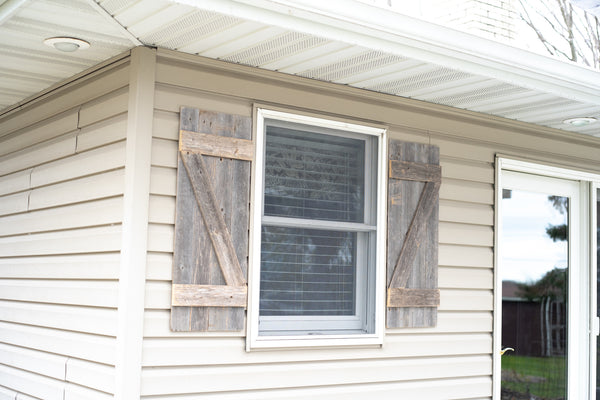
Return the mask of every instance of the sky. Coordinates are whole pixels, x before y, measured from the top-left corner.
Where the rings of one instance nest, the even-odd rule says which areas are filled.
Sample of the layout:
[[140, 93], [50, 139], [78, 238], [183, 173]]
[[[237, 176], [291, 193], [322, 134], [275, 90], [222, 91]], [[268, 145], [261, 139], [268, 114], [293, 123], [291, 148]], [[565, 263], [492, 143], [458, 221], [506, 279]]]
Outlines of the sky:
[[500, 268], [502, 280], [511, 280], [523, 282], [534, 282], [543, 276], [546, 272], [558, 267], [563, 268], [567, 266], [568, 253], [567, 242], [554, 242], [546, 235], [546, 227], [550, 224], [554, 225], [566, 223], [566, 217], [553, 207], [546, 194], [532, 193], [512, 190], [512, 198], [502, 200], [502, 230], [500, 247], [501, 251], [501, 263]]

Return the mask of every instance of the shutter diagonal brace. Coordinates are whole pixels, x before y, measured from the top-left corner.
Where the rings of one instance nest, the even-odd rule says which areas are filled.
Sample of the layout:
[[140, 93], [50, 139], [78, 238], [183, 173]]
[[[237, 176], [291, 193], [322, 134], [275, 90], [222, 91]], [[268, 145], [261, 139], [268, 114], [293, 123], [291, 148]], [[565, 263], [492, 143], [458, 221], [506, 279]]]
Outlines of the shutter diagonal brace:
[[389, 173], [389, 178], [414, 181], [424, 181], [425, 185], [421, 194], [410, 226], [405, 237], [388, 289], [388, 307], [435, 307], [439, 305], [439, 289], [406, 289], [412, 271], [410, 267], [413, 263], [425, 232], [425, 223], [433, 211], [441, 182], [441, 167], [436, 165], [390, 160]]
[[228, 230], [224, 219], [219, 207], [211, 184], [208, 178], [208, 174], [201, 154], [189, 154], [185, 152], [181, 152], [181, 157], [185, 168], [191, 182], [195, 198], [202, 215], [220, 266], [224, 278], [228, 286], [245, 286], [246, 282], [232, 242], [231, 235]]

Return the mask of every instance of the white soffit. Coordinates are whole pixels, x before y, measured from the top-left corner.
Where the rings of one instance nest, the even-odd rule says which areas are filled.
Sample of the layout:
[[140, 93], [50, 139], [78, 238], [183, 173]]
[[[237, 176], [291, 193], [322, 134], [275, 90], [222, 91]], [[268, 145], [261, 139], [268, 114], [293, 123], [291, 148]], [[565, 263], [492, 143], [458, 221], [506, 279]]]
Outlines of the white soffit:
[[[7, 107], [68, 76], [134, 46], [136, 38], [141, 43], [251, 66], [449, 106], [590, 135], [600, 135], [600, 122], [584, 127], [565, 125], [561, 121], [575, 117], [600, 117], [600, 72], [535, 54], [351, 0], [97, 0], [31, 0], [23, 5], [4, 23], [0, 22], [0, 107]], [[88, 41], [93, 45], [87, 50], [67, 55], [44, 49], [40, 38], [51, 28], [68, 27], [72, 35]], [[5, 41], [7, 33], [20, 43], [15, 46]], [[27, 32], [28, 42], [18, 38], [18, 30]], [[25, 62], [32, 63], [19, 71], [16, 66]], [[7, 68], [13, 78], [24, 78], [4, 80]], [[39, 68], [45, 61], [50, 68]]]

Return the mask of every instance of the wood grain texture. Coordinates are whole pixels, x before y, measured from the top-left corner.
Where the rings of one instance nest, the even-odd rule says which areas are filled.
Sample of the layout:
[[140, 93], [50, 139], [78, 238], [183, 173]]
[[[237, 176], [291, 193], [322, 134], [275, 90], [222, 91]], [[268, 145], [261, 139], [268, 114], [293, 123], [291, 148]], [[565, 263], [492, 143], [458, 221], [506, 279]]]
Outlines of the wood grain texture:
[[[390, 167], [398, 160], [400, 169], [410, 167], [407, 173], [409, 180], [388, 178], [387, 266], [388, 288], [421, 289], [437, 289], [437, 277], [439, 201], [437, 196], [439, 185], [436, 177], [439, 166], [439, 149], [435, 146], [391, 140], [389, 144], [389, 153]], [[387, 307], [386, 324], [388, 328], [417, 327], [432, 327], [436, 325], [437, 317], [437, 307]], [[397, 172], [389, 172], [395, 176]]]
[[[173, 272], [173, 284], [210, 285], [222, 285], [227, 288], [217, 253], [192, 187], [188, 173], [184, 165], [182, 153], [179, 151], [175, 225], [175, 242]], [[232, 247], [226, 244], [229, 259], [237, 259], [238, 271], [232, 281], [244, 286], [247, 273], [250, 179], [250, 162], [240, 160], [195, 154], [188, 158], [201, 158], [205, 171], [204, 178], [212, 188], [216, 206], [213, 211], [225, 226]], [[245, 325], [245, 309], [241, 307], [206, 307], [200, 306], [188, 307], [172, 306], [171, 311], [171, 329], [177, 331], [241, 331]], [[251, 141], [251, 118], [223, 113], [206, 112], [190, 108], [182, 108], [180, 116], [180, 130], [237, 138]]]
[[[234, 250], [234, 246], [229, 231], [227, 227], [208, 175], [209, 173], [204, 163], [201, 155], [181, 153], [181, 158], [191, 183], [193, 192], [198, 206], [200, 210], [219, 263], [221, 271], [228, 285], [237, 286], [245, 285], [246, 282]], [[220, 182], [224, 185], [228, 184], [225, 182]]]
[[389, 160], [389, 178], [414, 181], [433, 182], [441, 182], [441, 168], [439, 165], [435, 165], [412, 162], [407, 162], [395, 160]]
[[174, 284], [172, 288], [172, 306], [220, 307], [224, 306], [231, 307], [241, 307], [245, 308], [247, 304], [247, 286], [202, 285], [190, 285]]
[[411, 267], [419, 250], [423, 245], [428, 246], [434, 245], [426, 241], [426, 223], [433, 210], [437, 204], [436, 200], [439, 193], [439, 183], [427, 182], [424, 187], [409, 227], [397, 262], [396, 263], [390, 284], [390, 287], [398, 288], [406, 286], [413, 269]]
[[387, 307], [438, 307], [440, 304], [440, 293], [438, 289], [417, 289], [395, 288], [389, 288], [387, 298]]
[[250, 140], [227, 137], [216, 136], [212, 134], [209, 134], [180, 130], [179, 150], [185, 152], [197, 153], [205, 155], [250, 161], [254, 159], [254, 143]]

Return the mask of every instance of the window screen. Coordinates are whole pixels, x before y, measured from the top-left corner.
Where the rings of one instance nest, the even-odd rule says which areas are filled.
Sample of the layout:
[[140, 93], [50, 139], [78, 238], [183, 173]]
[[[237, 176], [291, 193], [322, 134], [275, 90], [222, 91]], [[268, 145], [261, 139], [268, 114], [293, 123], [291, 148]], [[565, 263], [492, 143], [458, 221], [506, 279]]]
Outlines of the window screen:
[[[269, 318], [269, 326], [279, 332], [290, 328], [289, 319], [298, 318], [302, 321], [312, 318], [354, 318], [352, 329], [359, 329], [361, 322], [357, 318], [365, 319], [367, 289], [367, 264], [375, 242], [375, 228], [367, 225], [374, 219], [375, 207], [369, 200], [375, 197], [368, 190], [376, 190], [374, 167], [370, 163], [376, 162], [376, 140], [369, 136], [299, 124], [267, 121], [265, 131], [263, 210], [261, 233], [260, 291], [259, 312], [260, 318]], [[279, 327], [275, 321], [278, 316], [287, 321]], [[335, 330], [351, 328], [337, 325], [331, 328]], [[312, 331], [311, 326], [303, 326], [297, 329]]]

